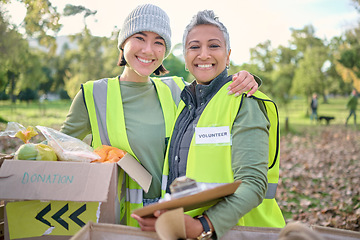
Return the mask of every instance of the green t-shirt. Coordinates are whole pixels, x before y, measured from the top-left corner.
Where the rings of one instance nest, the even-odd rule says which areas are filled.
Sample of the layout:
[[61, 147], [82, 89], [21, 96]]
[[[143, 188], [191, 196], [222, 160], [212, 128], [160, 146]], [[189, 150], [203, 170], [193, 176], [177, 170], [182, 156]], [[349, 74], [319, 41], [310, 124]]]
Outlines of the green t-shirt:
[[[165, 150], [165, 127], [163, 115], [154, 85], [150, 82], [146, 83], [128, 82], [120, 81], [121, 93], [124, 111], [126, 128], [129, 143], [134, 153], [153, 177], [151, 186], [148, 193], [144, 193], [144, 198], [156, 198], [161, 196], [161, 181]], [[241, 154], [245, 151], [247, 155], [240, 161], [233, 161], [232, 164], [235, 179], [243, 179], [244, 181], [241, 188], [232, 196], [207, 212], [216, 229], [219, 236], [221, 236], [231, 227], [228, 223], [236, 223], [239, 215], [238, 210], [242, 213], [249, 211], [248, 206], [255, 206], [260, 203], [267, 189], [255, 189], [249, 190], [251, 181], [264, 181], [266, 178], [266, 169], [252, 169], [250, 166], [254, 160], [259, 161], [259, 155], [267, 154], [268, 150], [267, 143], [257, 141], [264, 136], [254, 134], [254, 125], [244, 124], [244, 119], [249, 120], [250, 117], [252, 122], [258, 122], [263, 116], [261, 112], [251, 111], [252, 107], [252, 101], [245, 101], [238, 119], [234, 124], [233, 131], [240, 134], [235, 134], [237, 138], [252, 145], [256, 144], [256, 151], [250, 151], [246, 150], [246, 145], [242, 145], [238, 147], [233, 146], [232, 151], [234, 155]], [[63, 124], [61, 132], [77, 138], [82, 139], [91, 134], [91, 130], [89, 118], [84, 102], [82, 91], [79, 91], [73, 101], [66, 119]], [[241, 170], [246, 168], [247, 174], [253, 177], [245, 180]], [[262, 80], [254, 76], [260, 86]], [[237, 211], [233, 211], [235, 207]]]
[[[123, 102], [126, 129], [129, 143], [134, 153], [138, 158], [142, 164], [149, 172], [153, 176], [151, 185], [148, 193], [144, 193], [144, 198], [156, 198], [161, 196], [161, 182], [165, 149], [165, 125], [162, 111], [154, 85], [150, 82], [144, 83], [120, 81], [121, 94]], [[86, 136], [91, 133], [89, 118], [84, 102], [82, 91], [79, 92], [74, 99], [69, 111], [68, 115], [60, 131], [76, 138], [82, 139]]]

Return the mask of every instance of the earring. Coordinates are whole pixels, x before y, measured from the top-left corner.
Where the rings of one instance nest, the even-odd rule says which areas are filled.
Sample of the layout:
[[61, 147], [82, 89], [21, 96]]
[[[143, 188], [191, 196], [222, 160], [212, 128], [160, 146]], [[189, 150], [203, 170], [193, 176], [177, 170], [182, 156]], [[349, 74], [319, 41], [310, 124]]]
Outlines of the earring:
[[229, 65], [226, 65], [226, 69], [229, 69]]
[[185, 71], [188, 72], [189, 72], [189, 71], [186, 65], [185, 66]]

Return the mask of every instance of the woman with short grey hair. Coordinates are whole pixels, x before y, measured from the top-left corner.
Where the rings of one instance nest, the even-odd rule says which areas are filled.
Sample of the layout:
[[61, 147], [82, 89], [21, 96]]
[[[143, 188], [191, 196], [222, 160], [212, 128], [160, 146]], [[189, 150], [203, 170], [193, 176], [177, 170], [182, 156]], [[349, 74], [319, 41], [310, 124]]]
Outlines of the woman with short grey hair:
[[191, 21], [186, 27], [184, 31], [183, 38], [183, 52], [185, 57], [185, 49], [186, 39], [190, 31], [195, 27], [199, 25], [208, 25], [206, 24], [217, 26], [223, 34], [224, 36], [227, 52], [229, 52], [231, 48], [230, 45], [230, 38], [227, 29], [222, 22], [218, 21], [218, 18], [212, 10], [203, 10], [205, 11], [198, 12], [198, 14], [193, 16], [193, 17]]
[[[189, 211], [184, 215], [186, 238], [208, 239], [213, 238], [222, 238], [234, 225], [258, 227], [270, 227], [281, 228], [285, 226], [285, 220], [275, 199], [276, 188], [279, 180], [279, 118], [276, 104], [264, 94], [258, 91], [250, 98], [243, 94], [238, 98], [233, 98], [225, 94], [233, 76], [228, 75], [227, 69], [230, 63], [230, 56], [231, 52], [227, 30], [224, 26], [216, 17], [213, 11], [206, 10], [198, 13], [186, 28], [184, 35], [184, 59], [189, 72], [195, 77], [194, 81], [181, 92], [181, 101], [178, 107], [177, 116], [171, 136], [164, 166], [162, 187], [163, 195], [170, 192], [170, 185], [181, 177], [185, 176], [207, 186], [213, 186], [238, 181], [242, 181], [235, 193], [220, 199], [214, 204]], [[153, 230], [154, 218], [147, 219], [132, 215], [139, 223], [143, 230]], [[157, 217], [161, 215], [161, 211], [153, 213]]]

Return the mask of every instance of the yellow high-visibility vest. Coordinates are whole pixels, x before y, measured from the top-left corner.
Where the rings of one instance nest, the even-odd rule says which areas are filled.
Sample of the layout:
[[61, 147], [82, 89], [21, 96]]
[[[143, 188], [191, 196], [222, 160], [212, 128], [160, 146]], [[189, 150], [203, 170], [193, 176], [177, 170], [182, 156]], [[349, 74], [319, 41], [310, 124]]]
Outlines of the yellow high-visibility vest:
[[[93, 139], [92, 146], [95, 149], [102, 145], [107, 145], [116, 147], [129, 153], [140, 162], [132, 150], [127, 137], [124, 114], [119, 81], [118, 77], [103, 79], [95, 81], [90, 81], [82, 85], [86, 106], [88, 111]], [[132, 226], [138, 226], [137, 221], [130, 217], [133, 210], [143, 207], [143, 189], [120, 168], [119, 174], [118, 189], [118, 198], [120, 202], [120, 223]], [[173, 126], [177, 107], [173, 99], [171, 91], [171, 86], [167, 85], [159, 78], [151, 78], [156, 89], [163, 113], [166, 133], [166, 138], [170, 137], [171, 130]], [[172, 77], [174, 85], [182, 89], [185, 85], [180, 77]]]
[[[285, 226], [285, 221], [280, 209], [275, 199], [275, 195], [279, 177], [279, 163], [280, 141], [279, 123], [277, 106], [271, 99], [261, 92], [258, 91], [250, 97], [260, 100], [264, 102], [269, 120], [271, 125], [269, 131], [269, 153], [268, 172], [267, 176], [268, 180], [268, 189], [265, 198], [261, 204], [239, 219], [238, 225], [242, 226], [265, 227], [270, 227], [281, 228]], [[186, 175], [188, 177], [194, 179], [198, 182], [209, 183], [229, 183], [234, 181], [231, 165], [231, 145], [202, 146], [194, 144], [194, 136], [190, 145], [187, 162]], [[219, 126], [229, 126], [230, 133], [238, 111], [241, 111], [241, 104], [245, 94], [240, 97], [235, 98], [226, 94], [229, 82], [222, 87], [209, 102], [202, 113], [196, 127], [200, 127]], [[167, 152], [163, 172], [162, 195], [165, 194], [169, 172], [168, 151]], [[192, 216], [201, 215], [208, 207], [186, 212]], [[177, 113], [178, 116], [185, 106], [184, 102], [180, 102]]]

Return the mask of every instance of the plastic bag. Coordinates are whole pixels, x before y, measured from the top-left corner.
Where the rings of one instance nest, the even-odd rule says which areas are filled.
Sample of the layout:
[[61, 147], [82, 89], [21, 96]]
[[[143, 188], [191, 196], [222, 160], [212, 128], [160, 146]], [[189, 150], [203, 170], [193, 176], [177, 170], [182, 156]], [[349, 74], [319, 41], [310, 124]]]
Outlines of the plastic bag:
[[93, 152], [93, 148], [84, 142], [78, 139], [65, 134], [53, 129], [47, 127], [41, 126], [36, 126], [37, 129], [39, 129], [47, 140], [47, 145], [51, 146], [54, 150], [57, 156], [59, 161], [65, 161], [86, 162], [90, 162], [95, 160], [100, 159], [100, 156]]
[[26, 128], [20, 124], [15, 122], [9, 122], [4, 132], [0, 132], [0, 136], [7, 136], [15, 138], [16, 137], [20, 139], [25, 143], [30, 143], [31, 138], [37, 135], [39, 135], [38, 134], [31, 125]]
[[15, 153], [14, 155], [14, 159], [17, 160], [28, 160], [47, 161], [57, 161], [57, 156], [53, 148], [48, 145], [40, 143], [36, 144], [32, 143], [27, 143], [22, 145], [21, 145]]
[[15, 137], [16, 133], [21, 130], [21, 131], [27, 129], [24, 126], [16, 122], [8, 122], [7, 126], [5, 130], [6, 131], [0, 132], [0, 136], [4, 136]]

